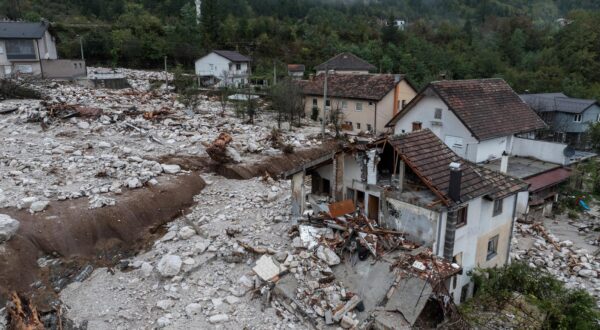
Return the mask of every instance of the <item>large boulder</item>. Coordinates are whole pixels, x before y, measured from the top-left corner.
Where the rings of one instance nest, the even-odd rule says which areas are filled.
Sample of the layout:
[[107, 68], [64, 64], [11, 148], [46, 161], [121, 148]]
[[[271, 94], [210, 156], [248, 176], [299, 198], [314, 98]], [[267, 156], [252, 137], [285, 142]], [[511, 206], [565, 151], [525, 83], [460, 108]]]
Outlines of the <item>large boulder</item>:
[[19, 221], [16, 220], [5, 214], [0, 214], [0, 244], [4, 242], [9, 240], [18, 230], [20, 225]]
[[157, 269], [161, 276], [166, 277], [171, 277], [176, 276], [179, 272], [181, 268], [182, 264], [182, 260], [179, 256], [171, 255], [166, 255], [162, 257], [157, 266]]

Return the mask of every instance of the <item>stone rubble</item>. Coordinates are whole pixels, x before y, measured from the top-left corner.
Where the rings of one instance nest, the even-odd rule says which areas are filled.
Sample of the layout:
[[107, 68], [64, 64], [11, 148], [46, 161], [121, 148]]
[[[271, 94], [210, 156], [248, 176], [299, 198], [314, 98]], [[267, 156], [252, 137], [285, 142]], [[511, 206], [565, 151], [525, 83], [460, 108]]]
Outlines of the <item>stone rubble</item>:
[[[271, 113], [261, 112], [256, 116], [254, 125], [244, 123], [243, 119], [235, 117], [230, 109], [225, 117], [220, 117], [221, 106], [218, 102], [203, 98], [196, 109], [190, 111], [177, 100], [177, 95], [163, 90], [149, 90], [150, 81], [164, 79], [164, 73], [119, 69], [134, 87], [120, 90], [97, 89], [75, 85], [67, 82], [34, 82], [33, 87], [39, 90], [45, 100], [11, 100], [0, 102], [0, 107], [16, 107], [16, 111], [0, 115], [0, 187], [0, 207], [15, 207], [28, 208], [32, 204], [26, 200], [34, 197], [38, 201], [50, 201], [83, 198], [90, 198], [90, 209], [114, 205], [113, 197], [128, 190], [156, 184], [156, 177], [164, 175], [177, 175], [185, 171], [180, 164], [158, 161], [168, 155], [186, 157], [205, 157], [206, 148], [222, 132], [228, 132], [234, 139], [227, 149], [236, 162], [251, 162], [265, 156], [282, 154], [281, 150], [272, 147], [269, 137], [276, 124]], [[312, 147], [322, 144], [316, 137], [320, 129], [314, 125], [281, 133], [283, 142], [301, 147]], [[90, 76], [104, 76], [99, 72], [110, 72], [111, 69], [89, 68]], [[149, 120], [145, 113], [165, 113]], [[77, 108], [83, 114], [74, 117], [73, 107]], [[105, 195], [106, 199], [97, 197]]]
[[[572, 241], [568, 240], [561, 241], [554, 235], [548, 234], [549, 241], [540, 234], [540, 224], [532, 225], [516, 223], [516, 229], [517, 235], [513, 240], [513, 245], [511, 256], [512, 260], [520, 260], [528, 262], [529, 266], [547, 271], [565, 284], [567, 288], [585, 290], [594, 296], [598, 301], [598, 305], [600, 308], [600, 259], [585, 249], [579, 249], [575, 247]], [[524, 237], [534, 237], [533, 245], [529, 250], [517, 249], [516, 242]], [[544, 228], [543, 231], [547, 232]]]
[[20, 222], [16, 220], [5, 214], [0, 214], [0, 244], [1, 244], [11, 239], [18, 230], [20, 226]]

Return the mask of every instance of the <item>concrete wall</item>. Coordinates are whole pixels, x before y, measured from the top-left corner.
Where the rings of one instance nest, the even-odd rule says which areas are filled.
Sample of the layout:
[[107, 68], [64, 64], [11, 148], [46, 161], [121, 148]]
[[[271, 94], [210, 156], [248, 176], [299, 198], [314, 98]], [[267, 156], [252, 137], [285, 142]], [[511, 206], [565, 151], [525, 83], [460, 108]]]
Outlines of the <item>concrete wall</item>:
[[20, 72], [24, 74], [41, 75], [42, 71], [38, 59], [45, 59], [56, 60], [58, 57], [54, 38], [47, 30], [43, 38], [36, 40], [31, 39], [36, 56], [36, 60], [8, 60], [6, 53], [6, 46], [4, 40], [0, 40], [0, 78], [7, 76], [13, 73]]
[[510, 151], [510, 147], [512, 140], [512, 136], [507, 136], [505, 137], [495, 138], [493, 139], [482, 141], [477, 145], [475, 161], [476, 163], [483, 162], [489, 160], [501, 158], [502, 155], [505, 150], [508, 154]]
[[86, 63], [82, 60], [42, 60], [42, 67], [45, 78], [64, 79], [70, 79], [78, 77], [83, 77], [87, 76]]
[[[195, 71], [197, 76], [215, 76], [222, 81], [218, 84], [219, 87], [228, 86], [238, 86], [242, 84], [248, 83], [249, 72], [249, 67], [248, 63], [241, 63], [240, 71], [236, 69], [236, 64], [225, 58], [215, 53], [210, 53], [195, 62]], [[225, 79], [224, 72], [227, 72], [228, 77]]]
[[528, 139], [514, 137], [510, 154], [515, 156], [530, 157], [545, 161], [563, 165], [566, 165], [568, 159], [564, 156], [563, 152], [567, 145], [560, 143]]
[[385, 199], [388, 215], [381, 220], [385, 227], [391, 229], [406, 233], [410, 236], [408, 239], [432, 248], [436, 240], [438, 223], [440, 214], [434, 211], [411, 204], [390, 198]]

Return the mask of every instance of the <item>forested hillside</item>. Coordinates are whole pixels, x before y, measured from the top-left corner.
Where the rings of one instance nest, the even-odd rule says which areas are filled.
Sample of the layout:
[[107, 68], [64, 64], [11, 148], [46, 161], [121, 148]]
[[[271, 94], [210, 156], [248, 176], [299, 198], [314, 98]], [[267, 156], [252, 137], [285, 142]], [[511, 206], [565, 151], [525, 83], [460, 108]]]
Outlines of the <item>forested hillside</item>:
[[[202, 19], [198, 23], [194, 0], [0, 0], [0, 16], [30, 20], [45, 18], [54, 23], [54, 30], [59, 38], [59, 51], [63, 57], [79, 57], [79, 34], [83, 39], [86, 56], [90, 64], [153, 68], [159, 67], [165, 55], [172, 64], [178, 63], [191, 70], [193, 60], [211, 48], [237, 49], [254, 57], [256, 76], [270, 77], [274, 61], [282, 73], [285, 63], [304, 63], [310, 68], [340, 51], [351, 51], [373, 63], [383, 72], [406, 73], [419, 87], [441, 75], [455, 79], [499, 76], [505, 78], [518, 91], [564, 91], [572, 96], [600, 98], [600, 1], [594, 0], [504, 0], [353, 0], [203, 0], [202, 5]], [[404, 32], [386, 23], [393, 19], [405, 19], [409, 25]], [[565, 17], [570, 23], [563, 27], [555, 21]]]

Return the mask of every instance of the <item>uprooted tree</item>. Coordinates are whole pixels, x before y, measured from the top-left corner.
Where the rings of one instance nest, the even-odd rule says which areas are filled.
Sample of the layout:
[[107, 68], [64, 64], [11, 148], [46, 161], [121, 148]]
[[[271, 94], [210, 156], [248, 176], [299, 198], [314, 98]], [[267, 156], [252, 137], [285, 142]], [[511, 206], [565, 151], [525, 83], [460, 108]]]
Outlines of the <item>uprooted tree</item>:
[[39, 92], [31, 88], [27, 87], [27, 80], [21, 79], [0, 79], [0, 100], [9, 99], [38, 99], [42, 97]]

